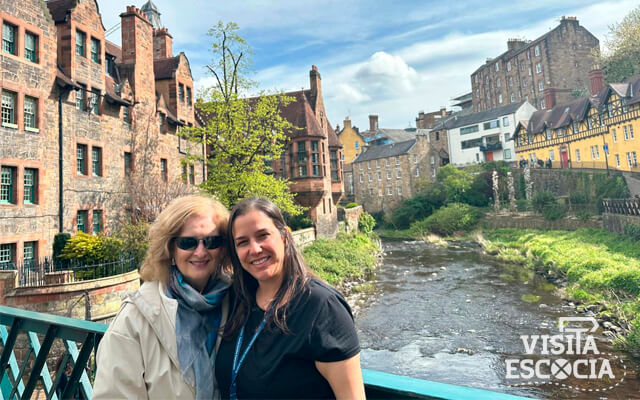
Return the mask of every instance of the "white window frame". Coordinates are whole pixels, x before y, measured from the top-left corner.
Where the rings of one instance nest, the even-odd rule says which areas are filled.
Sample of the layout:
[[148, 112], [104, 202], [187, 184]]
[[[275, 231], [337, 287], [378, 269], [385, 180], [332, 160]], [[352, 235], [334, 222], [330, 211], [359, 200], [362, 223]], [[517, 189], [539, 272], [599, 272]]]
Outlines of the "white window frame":
[[539, 57], [540, 55], [540, 49], [539, 45], [536, 45], [534, 49], [534, 53], [536, 57]]
[[620, 167], [621, 164], [619, 154], [615, 154], [616, 164], [617, 167]]
[[542, 67], [540, 62], [536, 63], [536, 72], [537, 74], [541, 74], [542, 72]]
[[577, 162], [581, 162], [580, 151], [580, 149], [576, 149], [576, 160]]

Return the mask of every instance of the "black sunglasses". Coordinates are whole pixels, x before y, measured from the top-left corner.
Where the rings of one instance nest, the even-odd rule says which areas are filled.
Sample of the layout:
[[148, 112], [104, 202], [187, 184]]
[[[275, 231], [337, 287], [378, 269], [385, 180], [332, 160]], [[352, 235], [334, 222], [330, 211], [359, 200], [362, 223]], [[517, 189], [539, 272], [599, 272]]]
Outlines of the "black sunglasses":
[[220, 247], [224, 244], [224, 236], [220, 235], [216, 235], [214, 236], [210, 236], [200, 239], [196, 237], [175, 237], [173, 238], [178, 248], [185, 251], [194, 250], [198, 247], [201, 241], [202, 241], [205, 247], [210, 250], [213, 250]]

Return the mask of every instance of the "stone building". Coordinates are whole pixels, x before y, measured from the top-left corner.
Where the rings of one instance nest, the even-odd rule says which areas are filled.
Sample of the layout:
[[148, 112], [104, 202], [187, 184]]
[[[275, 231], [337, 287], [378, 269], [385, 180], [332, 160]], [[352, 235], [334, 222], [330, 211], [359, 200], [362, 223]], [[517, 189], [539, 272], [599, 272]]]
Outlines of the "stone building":
[[416, 119], [416, 128], [429, 130], [433, 128], [436, 124], [452, 113], [446, 110], [443, 106], [439, 111], [435, 111], [427, 113], [420, 111], [418, 116]]
[[352, 162], [365, 148], [365, 139], [360, 133], [358, 127], [352, 126], [352, 122], [347, 116], [344, 121], [343, 129], [336, 132], [340, 143], [343, 147], [342, 151], [343, 157], [342, 157], [344, 188], [345, 192], [344, 201], [350, 202], [354, 201], [354, 186]]
[[640, 76], [634, 76], [621, 83], [613, 83], [605, 86], [602, 70], [594, 69], [590, 75], [591, 79], [592, 95], [555, 105], [549, 109], [536, 112], [529, 119], [518, 123], [513, 138], [518, 159], [523, 159], [535, 166], [538, 160], [545, 162], [550, 159], [552, 168], [595, 169], [640, 172], [638, 165], [638, 155], [640, 155], [640, 139], [638, 135], [640, 126]]
[[[0, 129], [1, 194], [0, 199], [0, 263], [17, 263], [51, 255], [54, 234], [60, 232], [99, 232], [108, 230], [125, 209], [122, 191], [124, 180], [134, 169], [144, 164], [148, 173], [157, 175], [160, 181], [170, 182], [183, 179], [181, 161], [184, 152], [203, 150], [179, 141], [176, 132], [180, 126], [193, 124], [193, 80], [185, 54], [172, 57], [171, 36], [166, 29], [154, 29], [147, 15], [135, 7], [128, 7], [121, 15], [122, 47], [107, 41], [97, 2], [93, 0], [26, 0], [20, 1], [0, 0], [3, 47], [0, 53], [3, 75], [0, 85], [2, 96], [2, 119]], [[202, 165], [192, 165], [185, 171], [193, 184], [202, 182]], [[153, 146], [142, 147], [141, 137], [149, 139]]]
[[582, 26], [575, 17], [562, 17], [559, 25], [554, 29], [532, 41], [526, 41], [519, 39], [510, 39], [507, 43], [508, 51], [494, 58], [488, 58], [485, 64], [471, 74], [471, 82], [473, 97], [473, 112], [483, 111], [513, 103], [527, 101], [539, 109], [549, 108], [544, 93], [545, 89], [551, 89], [559, 102], [568, 102], [575, 93], [589, 93], [588, 73], [593, 63], [592, 51], [599, 50], [599, 40]]
[[430, 162], [430, 139], [428, 135], [420, 133], [410, 140], [382, 145], [369, 147], [355, 159], [352, 165], [354, 178], [355, 196], [355, 201], [363, 207], [367, 212], [383, 212], [388, 213], [400, 204], [403, 199], [411, 197], [416, 193], [416, 189], [419, 184], [432, 179], [433, 174], [432, 170], [437, 169], [436, 161]]

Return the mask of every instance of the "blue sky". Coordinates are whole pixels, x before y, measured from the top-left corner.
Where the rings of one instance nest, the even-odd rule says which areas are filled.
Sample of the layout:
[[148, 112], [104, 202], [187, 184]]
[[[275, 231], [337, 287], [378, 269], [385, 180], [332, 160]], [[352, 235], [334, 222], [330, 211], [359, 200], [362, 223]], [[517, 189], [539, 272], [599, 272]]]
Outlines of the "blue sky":
[[[367, 130], [369, 114], [379, 114], [380, 128], [404, 128], [415, 125], [415, 119], [419, 111], [434, 111], [443, 106], [449, 106], [452, 98], [470, 91], [470, 74], [488, 58], [497, 56], [506, 50], [506, 40], [513, 37], [534, 39], [555, 27], [562, 16], [576, 16], [582, 25], [599, 38], [603, 47], [608, 26], [619, 21], [639, 3], [635, 0], [607, 1], [579, 0], [515, 0], [507, 2], [466, 0], [453, 2], [408, 0], [316, 0], [312, 2], [296, 0], [243, 0], [239, 1], [171, 0], [153, 0], [162, 14], [162, 21], [174, 38], [174, 54], [183, 50], [189, 58], [197, 89], [211, 85], [212, 81], [203, 67], [211, 61], [210, 39], [205, 32], [219, 20], [236, 22], [240, 27], [240, 33], [253, 48], [254, 78], [262, 89], [290, 91], [309, 87], [308, 73], [312, 64], [317, 65], [321, 74], [325, 104], [330, 123], [341, 126], [348, 115], [355, 125]], [[111, 0], [98, 0], [105, 27], [109, 29], [119, 22], [119, 15], [131, 1]], [[120, 44], [120, 30], [106, 38]], [[136, 4], [139, 8], [147, 0], [140, 0]]]

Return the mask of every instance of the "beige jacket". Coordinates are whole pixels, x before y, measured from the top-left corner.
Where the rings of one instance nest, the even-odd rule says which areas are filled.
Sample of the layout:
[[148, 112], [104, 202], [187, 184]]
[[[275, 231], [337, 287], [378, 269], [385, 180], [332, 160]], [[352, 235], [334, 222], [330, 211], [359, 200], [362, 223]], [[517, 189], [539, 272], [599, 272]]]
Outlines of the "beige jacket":
[[[168, 298], [165, 293], [165, 286], [158, 281], [144, 283], [139, 290], [127, 298], [100, 343], [97, 354], [97, 372], [94, 385], [93, 399], [195, 399], [195, 388], [186, 383], [182, 377], [178, 360], [175, 327], [178, 304], [176, 300]], [[223, 320], [226, 320], [227, 303], [223, 305]]]

